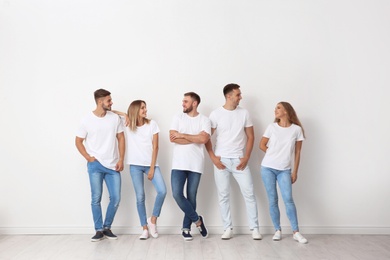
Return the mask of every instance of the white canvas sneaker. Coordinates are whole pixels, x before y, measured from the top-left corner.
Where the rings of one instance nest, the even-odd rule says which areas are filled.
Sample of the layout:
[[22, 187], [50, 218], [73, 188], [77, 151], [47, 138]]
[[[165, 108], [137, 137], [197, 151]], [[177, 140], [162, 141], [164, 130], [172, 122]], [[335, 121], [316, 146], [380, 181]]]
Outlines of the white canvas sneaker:
[[229, 229], [225, 230], [221, 237], [221, 239], [226, 240], [231, 239], [233, 236], [233, 230], [231, 228], [227, 228]]
[[299, 232], [295, 232], [293, 235], [293, 239], [299, 242], [300, 243], [304, 244], [308, 243], [308, 240], [302, 236]]
[[279, 230], [277, 230], [274, 235], [272, 239], [275, 241], [280, 241], [282, 237], [281, 231]]
[[259, 232], [258, 228], [254, 228], [256, 229], [253, 229], [252, 234], [252, 238], [255, 240], [261, 240], [262, 238], [262, 236]]

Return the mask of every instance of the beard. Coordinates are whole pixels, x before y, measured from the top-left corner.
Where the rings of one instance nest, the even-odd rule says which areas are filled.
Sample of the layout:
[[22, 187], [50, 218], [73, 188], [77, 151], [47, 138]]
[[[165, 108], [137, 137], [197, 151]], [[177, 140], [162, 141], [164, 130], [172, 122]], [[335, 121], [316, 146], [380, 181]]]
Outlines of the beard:
[[184, 109], [183, 108], [183, 113], [189, 113], [193, 110], [193, 106], [188, 107], [190, 108]]
[[105, 111], [111, 111], [111, 106], [105, 106], [103, 105], [104, 112]]

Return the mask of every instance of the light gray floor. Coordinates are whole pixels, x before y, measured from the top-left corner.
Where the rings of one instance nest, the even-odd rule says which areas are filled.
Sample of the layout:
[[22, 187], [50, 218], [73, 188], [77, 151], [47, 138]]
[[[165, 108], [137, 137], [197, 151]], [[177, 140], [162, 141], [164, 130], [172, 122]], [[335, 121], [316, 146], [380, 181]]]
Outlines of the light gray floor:
[[45, 259], [65, 259], [69, 260], [78, 259], [184, 259], [246, 259], [335, 259], [350, 260], [361, 259], [374, 260], [390, 259], [390, 236], [386, 235], [306, 235], [309, 241], [306, 245], [300, 244], [292, 239], [291, 235], [283, 235], [283, 239], [278, 242], [274, 242], [271, 235], [265, 235], [261, 241], [252, 240], [250, 235], [236, 235], [230, 240], [221, 240], [219, 235], [211, 235], [205, 240], [198, 235], [194, 235], [194, 240], [189, 242], [184, 241], [180, 235], [161, 235], [156, 239], [151, 238], [145, 241], [138, 240], [138, 235], [120, 235], [118, 240], [105, 240], [97, 242], [90, 242], [90, 235], [0, 235], [0, 259], [32, 259], [36, 260]]

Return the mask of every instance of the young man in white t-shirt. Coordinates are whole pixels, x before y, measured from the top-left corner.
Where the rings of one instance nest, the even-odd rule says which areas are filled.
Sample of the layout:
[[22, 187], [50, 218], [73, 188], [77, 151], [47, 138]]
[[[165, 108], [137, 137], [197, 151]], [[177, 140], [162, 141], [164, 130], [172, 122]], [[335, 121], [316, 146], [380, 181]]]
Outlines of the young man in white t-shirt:
[[[93, 112], [84, 117], [76, 134], [75, 144], [79, 152], [87, 161], [87, 165], [90, 182], [91, 192], [91, 204], [95, 229], [96, 233], [91, 239], [92, 243], [101, 240], [105, 237], [109, 239], [117, 239], [117, 236], [112, 233], [111, 228], [112, 223], [119, 205], [121, 194], [121, 178], [120, 173], [123, 169], [125, 148], [124, 129], [119, 116], [110, 111], [113, 103], [109, 91], [102, 89], [98, 89], [94, 93], [96, 108]], [[103, 179], [105, 182], [109, 193], [110, 201], [108, 205], [104, 222], [102, 217], [101, 200], [103, 189]]]
[[[178, 205], [185, 214], [182, 227], [182, 235], [184, 240], [188, 241], [193, 239], [190, 233], [191, 229], [191, 224], [194, 222], [203, 238], [207, 238], [208, 233], [204, 223], [204, 218], [196, 213], [196, 200], [197, 192], [201, 176], [204, 170], [204, 145], [209, 139], [211, 132], [209, 119], [196, 110], [200, 102], [200, 96], [193, 92], [184, 93], [184, 97], [182, 102], [183, 112], [174, 117], [170, 130], [170, 141], [174, 143], [172, 167], [171, 178], [171, 183], [173, 196]], [[186, 183], [186, 198], [183, 191]]]
[[212, 147], [211, 138], [206, 144], [206, 148], [214, 165], [214, 175], [218, 194], [220, 210], [222, 217], [224, 228], [224, 232], [221, 239], [229, 239], [233, 237], [233, 226], [231, 218], [230, 205], [230, 175], [233, 175], [239, 186], [245, 201], [249, 223], [253, 239], [258, 240], [262, 238], [258, 228], [258, 215], [256, 199], [254, 194], [252, 176], [249, 168], [247, 165], [252, 151], [254, 140], [254, 135], [253, 124], [247, 110], [238, 106], [242, 98], [239, 84], [229, 84], [224, 87], [223, 91], [226, 101], [224, 106], [218, 108], [210, 114], [211, 126], [211, 132], [216, 134], [216, 143], [214, 152]]

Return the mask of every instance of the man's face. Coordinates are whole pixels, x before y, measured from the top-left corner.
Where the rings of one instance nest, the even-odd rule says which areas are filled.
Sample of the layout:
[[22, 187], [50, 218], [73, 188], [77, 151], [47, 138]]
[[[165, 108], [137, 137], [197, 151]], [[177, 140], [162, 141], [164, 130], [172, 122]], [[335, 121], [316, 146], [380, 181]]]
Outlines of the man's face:
[[232, 92], [228, 94], [228, 98], [232, 104], [235, 104], [233, 105], [238, 106], [240, 102], [240, 101], [242, 98], [240, 89], [233, 89], [233, 91]]
[[193, 109], [194, 102], [190, 96], [184, 96], [183, 101], [182, 99], [183, 113], [190, 113]]
[[101, 104], [102, 108], [106, 111], [111, 111], [111, 108], [113, 104], [111, 96], [109, 96], [111, 95], [107, 96], [103, 98], [101, 98]]

